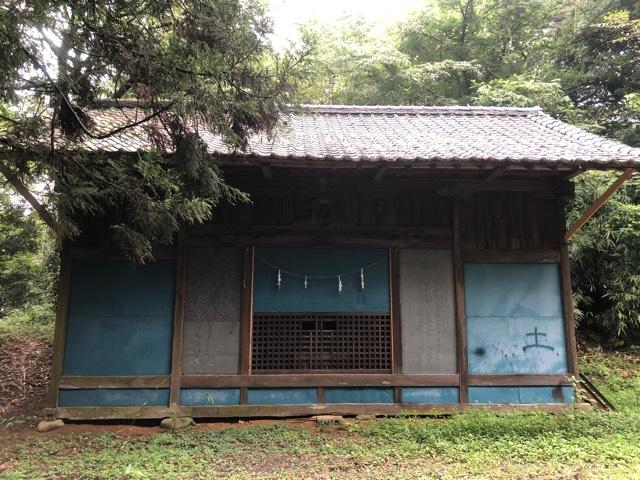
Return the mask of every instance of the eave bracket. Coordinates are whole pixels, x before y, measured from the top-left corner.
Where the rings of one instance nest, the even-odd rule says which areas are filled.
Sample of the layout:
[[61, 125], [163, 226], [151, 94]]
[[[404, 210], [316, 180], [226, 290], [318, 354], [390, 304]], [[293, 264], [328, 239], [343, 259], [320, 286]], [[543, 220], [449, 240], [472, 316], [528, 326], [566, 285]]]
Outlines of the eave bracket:
[[623, 183], [631, 177], [636, 171], [634, 168], [627, 168], [612, 184], [582, 215], [573, 225], [567, 229], [564, 238], [564, 242], [568, 242], [573, 236], [576, 233], [584, 226], [599, 209], [603, 207], [612, 195], [621, 187]]

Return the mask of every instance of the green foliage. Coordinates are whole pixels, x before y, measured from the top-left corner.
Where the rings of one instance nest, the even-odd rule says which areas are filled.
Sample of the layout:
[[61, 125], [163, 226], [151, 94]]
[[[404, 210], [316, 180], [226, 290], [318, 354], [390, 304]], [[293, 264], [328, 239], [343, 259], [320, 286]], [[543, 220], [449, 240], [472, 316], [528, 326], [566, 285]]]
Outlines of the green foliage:
[[0, 188], [0, 336], [22, 330], [37, 334], [47, 335], [51, 333], [53, 314], [53, 288], [57, 266], [57, 257], [51, 232], [44, 226], [35, 213], [31, 212], [15, 195], [10, 194], [6, 188]]
[[312, 436], [300, 428], [282, 424], [269, 427], [248, 426], [214, 431], [205, 429], [140, 436], [105, 434], [65, 435], [58, 431], [55, 439], [45, 436], [22, 439], [0, 448], [0, 454], [8, 464], [6, 478], [274, 478], [309, 478], [360, 479], [365, 471], [372, 478], [576, 478], [588, 471], [587, 478], [633, 478], [639, 470], [638, 460], [640, 434], [637, 414], [576, 414], [518, 413], [497, 415], [482, 411], [473, 411], [446, 419], [390, 418], [368, 423], [320, 429]]
[[569, 98], [563, 91], [559, 80], [541, 81], [521, 75], [516, 75], [504, 79], [500, 78], [494, 79], [489, 82], [476, 85], [476, 104], [483, 105], [529, 107], [538, 106], [548, 113], [559, 114], [569, 111], [573, 106]]
[[[571, 241], [570, 252], [573, 263], [573, 284], [577, 299], [581, 326], [604, 333], [606, 339], [640, 330], [640, 180], [633, 178], [627, 182]], [[617, 174], [606, 172], [589, 172], [576, 178], [576, 194], [569, 222], [576, 220], [614, 180]]]
[[[634, 108], [634, 94], [640, 90], [640, 20], [634, 20], [629, 11], [610, 11], [599, 18], [595, 18], [577, 34], [570, 49], [559, 51], [553, 67], [557, 67], [565, 90], [575, 105], [580, 107], [581, 123], [591, 125], [591, 129], [633, 145], [640, 145], [639, 111]], [[635, 16], [639, 13], [636, 6]]]
[[360, 20], [343, 19], [343, 26], [338, 28], [314, 24], [303, 27], [303, 37], [313, 48], [308, 72], [300, 86], [299, 97], [302, 102], [307, 103], [360, 104], [380, 104], [403, 103], [402, 97], [409, 86], [410, 79], [407, 74], [408, 59], [384, 39], [375, 34], [371, 26]]
[[605, 350], [601, 347], [592, 347], [585, 350], [580, 357], [580, 371], [588, 376], [591, 381], [597, 385], [600, 390], [614, 405], [618, 411], [640, 413], [640, 348], [636, 346], [624, 350], [612, 351]]
[[[111, 239], [138, 263], [150, 259], [151, 244], [170, 244], [180, 225], [200, 222], [211, 217], [214, 207], [222, 200], [243, 201], [247, 198], [227, 184], [197, 132], [208, 130], [220, 135], [233, 148], [245, 148], [248, 134], [260, 130], [271, 131], [296, 82], [297, 67], [303, 63], [305, 52], [278, 54], [272, 52], [268, 36], [272, 28], [262, 2], [254, 0], [194, 0], [119, 2], [96, 0], [84, 2], [44, 0], [29, 2], [9, 0], [0, 7], [0, 128], [4, 133], [0, 146], [0, 171], [13, 188], [27, 199], [59, 237], [73, 237], [80, 233], [82, 213], [104, 213], [103, 221], [109, 224]], [[118, 131], [97, 130], [88, 112], [106, 98], [137, 100], [142, 110], [124, 129], [141, 122], [158, 150], [141, 156], [128, 165], [125, 159], [115, 160], [80, 152], [66, 154], [78, 139], [110, 137]], [[27, 187], [43, 181], [54, 182], [55, 187], [42, 198], [29, 197]], [[197, 119], [199, 129], [190, 128]]]

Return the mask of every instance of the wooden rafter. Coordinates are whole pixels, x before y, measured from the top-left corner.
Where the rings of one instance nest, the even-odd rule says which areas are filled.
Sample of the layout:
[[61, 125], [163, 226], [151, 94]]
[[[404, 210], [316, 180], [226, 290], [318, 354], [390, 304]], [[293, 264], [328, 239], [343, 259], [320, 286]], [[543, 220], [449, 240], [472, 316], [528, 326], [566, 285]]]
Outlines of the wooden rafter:
[[378, 182], [382, 179], [386, 172], [387, 168], [386, 166], [382, 166], [378, 168], [375, 173], [373, 179], [374, 182]]
[[503, 167], [499, 167], [494, 169], [491, 173], [484, 178], [483, 182], [490, 182], [499, 177], [503, 175], [507, 172], [507, 168]]
[[563, 241], [568, 242], [573, 235], [578, 232], [609, 199], [622, 185], [627, 180], [634, 174], [636, 170], [632, 168], [627, 168], [613, 183], [581, 216], [566, 232]]

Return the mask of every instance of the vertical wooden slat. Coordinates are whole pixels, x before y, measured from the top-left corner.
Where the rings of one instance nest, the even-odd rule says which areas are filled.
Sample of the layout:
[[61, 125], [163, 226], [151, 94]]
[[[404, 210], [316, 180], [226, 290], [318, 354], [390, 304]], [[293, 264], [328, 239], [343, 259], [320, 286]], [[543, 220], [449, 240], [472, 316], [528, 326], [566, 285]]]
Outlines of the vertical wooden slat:
[[453, 255], [454, 269], [455, 299], [456, 328], [457, 342], [457, 351], [458, 371], [460, 380], [459, 393], [461, 403], [468, 403], [468, 372], [466, 318], [465, 312], [464, 267], [461, 244], [461, 202], [459, 198], [455, 198], [453, 208], [453, 223], [454, 245]]
[[[254, 261], [255, 247], [245, 247], [244, 260], [243, 289], [241, 315], [240, 344], [240, 375], [251, 375], [251, 361], [252, 353], [251, 349], [253, 321], [253, 297], [254, 275]], [[240, 400], [241, 404], [245, 404], [247, 400], [247, 389], [242, 387]]]
[[66, 330], [69, 307], [71, 282], [71, 258], [68, 243], [64, 241], [61, 251], [61, 256], [59, 278], [54, 339], [54, 344], [52, 368], [49, 398], [52, 405], [57, 407], [58, 403], [58, 388], [63, 372], [64, 355], [66, 334]]
[[392, 372], [397, 374], [402, 372], [402, 357], [401, 334], [401, 321], [399, 295], [399, 258], [400, 252], [396, 249], [390, 249], [389, 269], [390, 273], [390, 303], [391, 325], [392, 362]]
[[172, 343], [171, 364], [170, 397], [170, 407], [176, 407], [179, 405], [180, 392], [180, 381], [182, 373], [183, 326], [184, 322], [184, 307], [186, 295], [187, 265], [187, 259], [188, 251], [185, 245], [185, 236], [184, 232], [180, 232], [178, 239], [176, 261], [176, 275], [174, 301], [174, 311]]
[[[567, 352], [568, 365], [569, 373], [577, 377], [579, 373], [578, 366], [578, 361], [577, 346], [575, 328], [575, 320], [573, 306], [573, 301], [571, 283], [570, 262], [567, 243], [562, 240], [560, 256], [561, 282], [564, 324]], [[560, 239], [564, 239], [566, 232], [565, 207], [563, 200], [558, 200], [558, 205], [559, 231]]]
[[325, 402], [325, 388], [323, 387], [318, 387], [317, 390], [317, 403], [320, 404], [324, 404]]
[[[391, 329], [392, 360], [391, 364], [392, 368], [392, 373], [397, 374], [402, 373], [402, 357], [401, 334], [401, 323], [399, 293], [399, 258], [400, 252], [396, 249], [389, 249], [389, 256], [390, 303]], [[394, 402], [401, 403], [401, 389], [398, 387], [394, 387], [393, 392], [394, 398]]]

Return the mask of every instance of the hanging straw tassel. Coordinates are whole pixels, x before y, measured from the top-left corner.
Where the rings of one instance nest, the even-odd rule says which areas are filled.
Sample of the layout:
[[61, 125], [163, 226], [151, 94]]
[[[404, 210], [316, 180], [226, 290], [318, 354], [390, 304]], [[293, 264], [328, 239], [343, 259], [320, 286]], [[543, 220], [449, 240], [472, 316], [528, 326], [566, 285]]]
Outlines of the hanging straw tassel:
[[281, 271], [282, 270], [278, 269], [277, 278], [277, 287], [279, 291], [281, 288], [282, 280]]
[[365, 269], [361, 268], [360, 277], [360, 286], [363, 291], [365, 287], [364, 273], [364, 270]]
[[341, 277], [339, 274], [338, 279], [338, 293], [340, 294], [342, 292], [343, 286], [341, 279]]
[[304, 288], [307, 289], [308, 287], [307, 275], [305, 275], [304, 280]]

